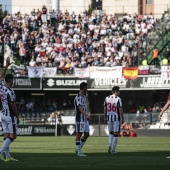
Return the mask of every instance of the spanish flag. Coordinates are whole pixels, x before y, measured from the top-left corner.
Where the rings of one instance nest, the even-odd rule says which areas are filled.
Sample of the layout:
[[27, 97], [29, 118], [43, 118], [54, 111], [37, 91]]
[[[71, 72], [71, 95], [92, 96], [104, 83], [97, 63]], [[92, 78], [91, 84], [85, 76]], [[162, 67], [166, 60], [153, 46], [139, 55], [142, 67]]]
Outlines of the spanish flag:
[[123, 70], [123, 74], [124, 78], [132, 80], [136, 79], [138, 76], [138, 67], [124, 67]]

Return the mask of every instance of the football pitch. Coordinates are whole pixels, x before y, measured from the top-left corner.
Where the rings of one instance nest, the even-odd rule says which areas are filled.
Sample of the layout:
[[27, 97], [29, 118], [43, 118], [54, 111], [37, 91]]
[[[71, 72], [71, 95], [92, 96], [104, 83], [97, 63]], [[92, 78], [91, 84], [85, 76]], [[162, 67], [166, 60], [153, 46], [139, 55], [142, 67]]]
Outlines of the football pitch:
[[[59, 170], [66, 169], [71, 170], [80, 169], [97, 170], [101, 169], [126, 170], [169, 170], [170, 168], [170, 159], [166, 159], [167, 156], [170, 156], [170, 138], [166, 138], [148, 137], [144, 138], [140, 137], [134, 138], [123, 137], [119, 138], [116, 154], [110, 154], [107, 152], [108, 144], [108, 137], [91, 137], [90, 136], [83, 149], [83, 152], [89, 156], [85, 157], [77, 157], [75, 153], [75, 137], [18, 137], [15, 142], [12, 143], [11, 148], [11, 155], [15, 158], [19, 159], [19, 162], [6, 162], [8, 163], [0, 162], [0, 170], [40, 170]], [[4, 137], [0, 137], [1, 143]]]

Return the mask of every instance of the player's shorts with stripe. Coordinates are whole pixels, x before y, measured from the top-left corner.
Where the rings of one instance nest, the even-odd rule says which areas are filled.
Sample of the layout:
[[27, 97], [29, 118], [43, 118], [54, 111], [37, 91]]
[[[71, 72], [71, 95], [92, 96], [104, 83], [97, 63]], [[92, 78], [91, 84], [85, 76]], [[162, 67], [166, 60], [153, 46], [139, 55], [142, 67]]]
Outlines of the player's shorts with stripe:
[[2, 127], [4, 132], [4, 133], [17, 134], [18, 131], [17, 120], [15, 116], [11, 117], [2, 115], [1, 118]]
[[110, 133], [111, 131], [114, 132], [119, 132], [120, 130], [120, 122], [118, 121], [108, 121], [108, 129]]
[[87, 121], [82, 122], [84, 121], [80, 122], [76, 122], [76, 132], [83, 132], [81, 133], [85, 132], [89, 132], [90, 131], [89, 128], [89, 122]]

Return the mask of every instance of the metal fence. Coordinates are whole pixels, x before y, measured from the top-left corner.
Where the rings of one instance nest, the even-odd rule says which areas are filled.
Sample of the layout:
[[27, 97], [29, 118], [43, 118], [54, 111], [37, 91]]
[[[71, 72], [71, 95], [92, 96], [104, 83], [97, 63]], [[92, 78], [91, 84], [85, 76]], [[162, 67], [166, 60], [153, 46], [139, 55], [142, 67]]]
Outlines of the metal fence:
[[[153, 124], [158, 122], [159, 121], [158, 118], [159, 112], [151, 112], [153, 113], [141, 114], [140, 112], [139, 116], [135, 113], [128, 113], [124, 114], [124, 120], [126, 123], [137, 124]], [[42, 124], [47, 125], [51, 123], [48, 121], [49, 115], [50, 117], [51, 112], [35, 113], [35, 112], [30, 114], [30, 112], [28, 113], [20, 113], [20, 123], [21, 125], [38, 124]], [[106, 122], [104, 122], [104, 115], [102, 114], [92, 114], [91, 116], [92, 120], [90, 122], [91, 125], [97, 125], [106, 124]], [[65, 122], [62, 122], [62, 117], [68, 116], [68, 118], [73, 119], [71, 117], [75, 116], [72, 114], [73, 115], [66, 114], [68, 115], [62, 115], [61, 118], [61, 123], [59, 124], [63, 124]]]

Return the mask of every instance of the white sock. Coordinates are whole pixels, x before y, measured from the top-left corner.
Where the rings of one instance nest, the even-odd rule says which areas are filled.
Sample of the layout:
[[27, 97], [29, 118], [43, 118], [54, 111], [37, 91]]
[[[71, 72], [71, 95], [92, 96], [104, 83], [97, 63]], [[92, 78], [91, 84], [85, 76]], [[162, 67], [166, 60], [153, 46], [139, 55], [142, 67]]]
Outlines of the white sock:
[[80, 141], [76, 141], [76, 149], [78, 153], [81, 152], [81, 142]]
[[6, 149], [8, 146], [9, 148], [10, 143], [11, 145], [12, 139], [8, 138], [3, 142], [3, 144], [0, 150], [0, 157]]
[[118, 139], [118, 137], [114, 137], [114, 141], [113, 150], [115, 151], [117, 145]]
[[112, 146], [113, 136], [113, 134], [109, 134], [109, 146]]
[[[6, 158], [10, 158], [9, 147], [9, 145], [5, 150]], [[3, 143], [4, 143], [6, 139], [4, 139]]]

